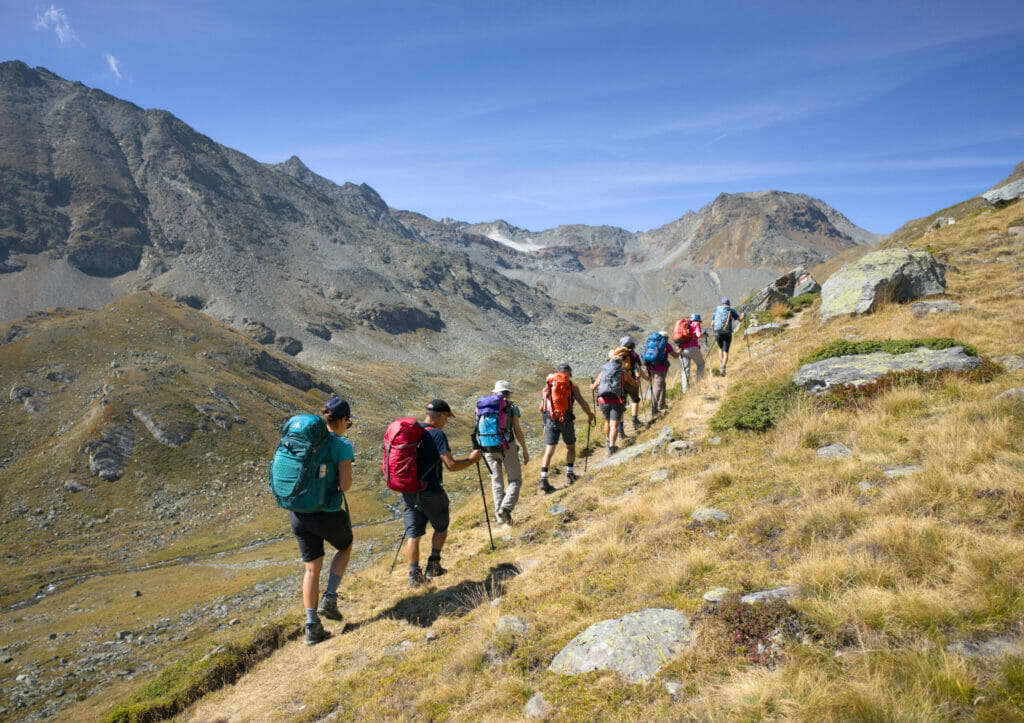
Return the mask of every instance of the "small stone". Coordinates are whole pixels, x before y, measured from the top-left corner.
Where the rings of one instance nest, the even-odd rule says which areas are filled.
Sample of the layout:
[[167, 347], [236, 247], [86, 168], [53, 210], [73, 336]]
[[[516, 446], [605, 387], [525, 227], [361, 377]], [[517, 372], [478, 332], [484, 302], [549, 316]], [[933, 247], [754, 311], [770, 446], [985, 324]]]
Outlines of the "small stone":
[[725, 522], [729, 520], [731, 516], [727, 513], [713, 508], [702, 508], [694, 511], [691, 515], [691, 519], [700, 522]]
[[69, 492], [74, 493], [81, 492], [89, 488], [88, 487], [74, 480], [69, 480], [64, 483], [64, 489]]
[[1012, 388], [1004, 391], [995, 398], [998, 400], [1024, 401], [1024, 388]]
[[433, 630], [429, 630], [426, 634], [426, 641], [429, 642], [435, 641], [438, 637], [437, 632]]
[[713, 603], [717, 603], [724, 599], [729, 594], [730, 590], [724, 587], [716, 587], [706, 591], [702, 597], [706, 602]]
[[132, 632], [127, 630], [117, 631], [116, 638], [118, 640], [130, 640], [132, 636]]
[[20, 683], [25, 683], [30, 681], [30, 676], [26, 674], [19, 674], [15, 680]]
[[531, 697], [524, 707], [524, 715], [529, 718], [543, 718], [550, 714], [552, 710], [551, 704], [547, 701], [542, 692], [538, 692]]
[[674, 698], [678, 697], [682, 693], [683, 689], [683, 685], [676, 681], [666, 681], [664, 684], [665, 690]]
[[1017, 354], [1011, 354], [993, 358], [992, 361], [996, 362], [1009, 371], [1016, 371], [1024, 368], [1024, 356]]
[[858, 488], [863, 492], [869, 492], [874, 487], [871, 483], [864, 481], [858, 482]]
[[722, 441], [720, 436], [716, 436], [712, 437], [708, 440], [709, 444], [715, 445], [719, 445]]
[[56, 633], [51, 633], [49, 634], [49, 638], [50, 640], [54, 640], [58, 637]]
[[695, 445], [692, 441], [681, 440], [670, 443], [668, 447], [669, 451], [678, 454], [682, 454], [690, 451], [694, 449]]
[[3, 664], [8, 664], [13, 662], [13, 657], [8, 655], [2, 660]]
[[657, 470], [651, 473], [649, 480], [650, 484], [659, 484], [668, 481], [670, 477], [669, 471], [663, 469], [661, 470]]
[[852, 456], [852, 451], [841, 443], [837, 443], [819, 448], [816, 452], [818, 456], [827, 459], [832, 459], [847, 458]]
[[237, 625], [240, 621], [238, 618], [234, 618], [230, 620], [229, 619], [228, 625], [231, 626]]
[[142, 595], [141, 591], [137, 590], [135, 590], [132, 594], [133, 597], [141, 597]]
[[556, 516], [565, 514], [569, 512], [568, 508], [562, 505], [554, 505], [547, 509], [548, 514]]

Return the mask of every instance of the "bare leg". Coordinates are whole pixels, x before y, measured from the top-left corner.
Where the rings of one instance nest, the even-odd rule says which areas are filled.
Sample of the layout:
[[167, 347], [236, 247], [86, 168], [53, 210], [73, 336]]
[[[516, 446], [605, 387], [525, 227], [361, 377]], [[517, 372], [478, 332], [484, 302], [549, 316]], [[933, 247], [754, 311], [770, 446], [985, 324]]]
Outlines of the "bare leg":
[[315, 560], [304, 563], [304, 574], [302, 586], [302, 592], [304, 607], [308, 609], [314, 609], [317, 607], [319, 595], [319, 578], [323, 561], [322, 556]]

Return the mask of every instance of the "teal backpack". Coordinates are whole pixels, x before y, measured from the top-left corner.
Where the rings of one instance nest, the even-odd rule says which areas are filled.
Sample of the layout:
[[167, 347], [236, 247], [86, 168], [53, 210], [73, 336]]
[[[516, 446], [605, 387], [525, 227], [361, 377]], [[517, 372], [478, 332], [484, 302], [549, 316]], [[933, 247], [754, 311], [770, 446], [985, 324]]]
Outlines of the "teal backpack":
[[270, 490], [278, 506], [296, 512], [314, 512], [323, 509], [328, 499], [328, 488], [334, 475], [327, 465], [321, 468], [321, 459], [331, 437], [325, 422], [320, 416], [309, 414], [300, 414], [289, 419], [282, 428], [282, 438], [269, 466], [269, 482]]

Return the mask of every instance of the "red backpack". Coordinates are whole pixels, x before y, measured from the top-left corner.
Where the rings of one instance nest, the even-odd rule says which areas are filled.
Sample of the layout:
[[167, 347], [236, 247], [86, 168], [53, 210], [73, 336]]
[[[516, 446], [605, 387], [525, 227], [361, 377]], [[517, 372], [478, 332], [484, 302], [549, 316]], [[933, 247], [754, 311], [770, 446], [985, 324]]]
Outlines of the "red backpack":
[[421, 492], [425, 486], [419, 479], [417, 464], [418, 448], [424, 434], [424, 428], [414, 418], [399, 418], [390, 424], [384, 436], [382, 467], [386, 484], [391, 490], [409, 494]]
[[692, 338], [692, 332], [690, 320], [685, 318], [677, 321], [673, 331], [673, 339], [677, 342], [689, 342]]
[[546, 410], [551, 418], [563, 422], [571, 406], [573, 394], [572, 385], [569, 374], [565, 372], [558, 372], [549, 375], [546, 379], [546, 384], [543, 395]]

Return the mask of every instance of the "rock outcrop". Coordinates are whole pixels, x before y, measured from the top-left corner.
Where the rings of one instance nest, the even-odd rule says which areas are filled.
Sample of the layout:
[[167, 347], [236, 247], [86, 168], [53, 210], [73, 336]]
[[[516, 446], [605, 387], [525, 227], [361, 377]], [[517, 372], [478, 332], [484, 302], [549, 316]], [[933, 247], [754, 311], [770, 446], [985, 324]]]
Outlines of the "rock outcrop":
[[907, 302], [923, 297], [943, 293], [946, 287], [944, 267], [935, 260], [930, 253], [924, 251], [914, 252], [903, 249], [885, 249], [868, 254], [858, 261], [844, 266], [826, 281], [822, 288], [821, 316], [823, 320], [846, 314], [858, 314], [871, 312], [883, 302]]
[[813, 276], [802, 267], [797, 267], [778, 278], [771, 284], [763, 289], [738, 308], [739, 313], [750, 314], [751, 312], [766, 310], [777, 303], [785, 303], [788, 299], [802, 294], [818, 292], [822, 289]]
[[919, 370], [926, 372], [936, 372], [945, 370], [964, 371], [976, 368], [981, 365], [981, 360], [966, 353], [963, 347], [956, 346], [945, 349], [933, 350], [922, 348], [903, 354], [893, 354], [881, 352], [834, 357], [802, 366], [793, 377], [793, 384], [813, 393], [822, 393], [832, 386], [841, 385], [861, 386], [873, 382], [887, 373], [898, 371]]

